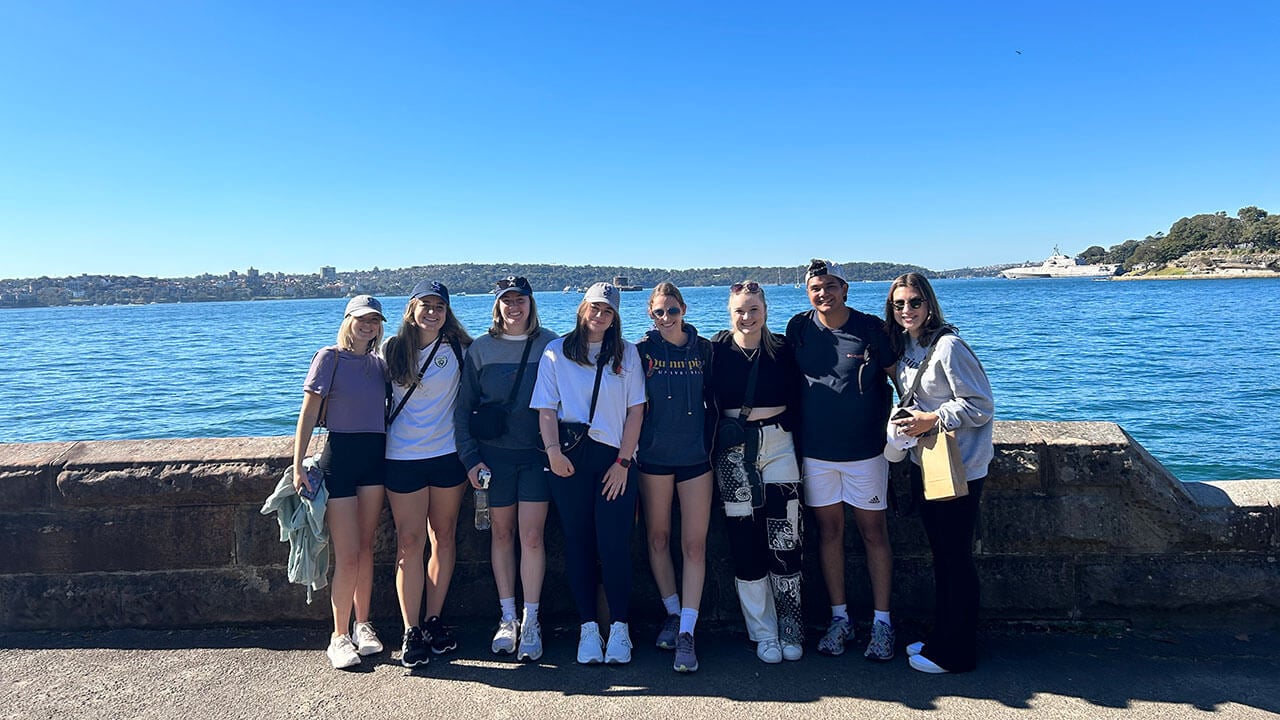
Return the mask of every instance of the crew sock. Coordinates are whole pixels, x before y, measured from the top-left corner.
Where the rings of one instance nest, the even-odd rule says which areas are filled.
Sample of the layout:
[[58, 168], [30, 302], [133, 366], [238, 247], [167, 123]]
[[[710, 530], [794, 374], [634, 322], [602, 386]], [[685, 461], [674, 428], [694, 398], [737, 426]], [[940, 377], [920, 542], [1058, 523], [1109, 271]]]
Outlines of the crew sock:
[[874, 620], [885, 623], [887, 625], [892, 626], [889, 611], [874, 610]]
[[527, 624], [530, 622], [538, 623], [538, 617], [539, 603], [535, 602], [525, 602], [523, 616], [522, 624]]
[[832, 619], [842, 618], [847, 620], [848, 618], [847, 604], [831, 605]]
[[661, 599], [668, 615], [680, 614], [681, 610], [678, 594], [674, 593]]
[[516, 615], [515, 597], [509, 597], [507, 598], [500, 598], [500, 602], [502, 617], [503, 621], [514, 619]]
[[680, 627], [679, 631], [681, 634], [686, 633], [693, 634], [694, 632], [699, 613], [697, 609], [685, 607], [680, 610]]

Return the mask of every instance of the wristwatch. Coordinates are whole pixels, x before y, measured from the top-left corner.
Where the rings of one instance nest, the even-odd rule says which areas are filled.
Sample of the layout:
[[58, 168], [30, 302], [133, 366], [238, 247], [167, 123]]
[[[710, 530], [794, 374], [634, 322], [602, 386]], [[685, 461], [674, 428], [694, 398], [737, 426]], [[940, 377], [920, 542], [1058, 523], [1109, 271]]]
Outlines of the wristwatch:
[[619, 457], [616, 461], [618, 465], [622, 466], [625, 469], [629, 469], [632, 463], [632, 460], [625, 458]]

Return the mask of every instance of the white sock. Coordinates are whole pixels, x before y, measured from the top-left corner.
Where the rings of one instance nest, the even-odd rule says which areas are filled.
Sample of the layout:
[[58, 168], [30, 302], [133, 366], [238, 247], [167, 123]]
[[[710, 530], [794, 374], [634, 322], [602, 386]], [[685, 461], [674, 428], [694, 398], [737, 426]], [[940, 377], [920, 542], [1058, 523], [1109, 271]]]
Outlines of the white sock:
[[847, 620], [848, 618], [847, 604], [831, 605], [832, 619], [843, 618]]
[[681, 610], [681, 606], [679, 601], [678, 594], [674, 593], [661, 599], [668, 615], [673, 615], [680, 614]]
[[528, 624], [532, 622], [536, 624], [538, 621], [538, 617], [539, 603], [533, 602], [525, 602], [523, 616], [522, 624]]
[[515, 597], [509, 597], [507, 598], [500, 598], [500, 604], [503, 622], [515, 618]]
[[685, 607], [680, 610], [680, 624], [679, 633], [684, 634], [684, 633], [693, 634], [699, 614], [699, 610]]
[[884, 611], [874, 610], [874, 620], [885, 623], [887, 625], [892, 626], [889, 611]]

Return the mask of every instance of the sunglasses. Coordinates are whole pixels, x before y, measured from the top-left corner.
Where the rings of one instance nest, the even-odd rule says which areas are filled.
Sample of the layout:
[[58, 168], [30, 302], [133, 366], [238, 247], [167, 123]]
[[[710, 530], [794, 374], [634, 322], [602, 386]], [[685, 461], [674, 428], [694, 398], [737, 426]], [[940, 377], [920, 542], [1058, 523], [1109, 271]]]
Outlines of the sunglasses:
[[925, 299], [918, 297], [907, 300], [895, 300], [891, 302], [896, 311], [902, 311], [908, 304], [911, 309], [918, 309], [925, 304]]
[[753, 294], [761, 292], [761, 286], [756, 282], [752, 281], [743, 283], [742, 282], [736, 283], [730, 286], [731, 293], [734, 294], [744, 292]]
[[674, 318], [682, 314], [682, 310], [679, 306], [668, 309], [657, 308], [650, 311], [653, 317], [660, 319], [667, 316]]
[[530, 286], [526, 278], [519, 276], [509, 276], [496, 282], [496, 286], [499, 291], [513, 288], [529, 290]]

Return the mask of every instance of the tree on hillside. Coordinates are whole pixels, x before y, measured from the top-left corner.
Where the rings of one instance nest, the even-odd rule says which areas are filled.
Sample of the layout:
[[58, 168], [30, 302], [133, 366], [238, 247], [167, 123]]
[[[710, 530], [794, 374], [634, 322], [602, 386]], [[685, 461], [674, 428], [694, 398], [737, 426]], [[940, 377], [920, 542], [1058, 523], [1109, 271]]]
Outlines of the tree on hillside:
[[1103, 262], [1102, 258], [1106, 255], [1106, 250], [1100, 246], [1095, 245], [1088, 248], [1079, 254], [1077, 259], [1084, 264], [1094, 264]]

